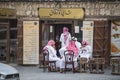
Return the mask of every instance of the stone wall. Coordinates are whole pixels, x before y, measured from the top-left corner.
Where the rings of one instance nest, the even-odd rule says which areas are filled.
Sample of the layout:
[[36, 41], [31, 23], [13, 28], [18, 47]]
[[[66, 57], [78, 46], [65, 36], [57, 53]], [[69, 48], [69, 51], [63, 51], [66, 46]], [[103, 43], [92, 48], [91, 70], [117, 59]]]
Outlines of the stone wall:
[[[61, 2], [57, 3], [61, 6], [58, 7], [67, 8], [78, 8], [80, 7], [85, 8], [85, 16], [95, 16], [93, 17], [97, 16], [95, 17], [104, 16], [102, 17], [109, 16], [120, 16], [120, 2], [111, 2], [113, 3], [109, 2], [106, 2], [102, 3], [104, 2], [99, 2], [95, 3], [94, 1], [94, 3], [86, 2]], [[9, 8], [16, 9], [17, 11], [17, 16], [25, 16], [34, 17], [38, 17], [38, 8], [45, 7], [43, 8], [47, 8], [51, 7], [51, 8], [55, 7], [56, 3], [54, 2], [0, 2], [0, 8]]]

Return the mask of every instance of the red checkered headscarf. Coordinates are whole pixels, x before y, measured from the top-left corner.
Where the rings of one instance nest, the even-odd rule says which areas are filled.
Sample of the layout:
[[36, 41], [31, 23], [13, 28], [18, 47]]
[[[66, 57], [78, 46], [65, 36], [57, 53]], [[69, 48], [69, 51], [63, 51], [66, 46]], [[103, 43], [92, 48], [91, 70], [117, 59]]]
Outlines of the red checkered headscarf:
[[67, 33], [68, 32], [68, 28], [66, 27], [63, 28], [63, 33]]
[[49, 40], [47, 44], [47, 45], [51, 46], [55, 44], [55, 41], [53, 40]]
[[64, 41], [65, 45], [66, 43], [66, 41], [68, 37], [69, 31], [68, 33], [68, 29], [69, 28], [65, 27], [63, 29]]
[[78, 49], [75, 44], [75, 41], [71, 40], [67, 47], [66, 46], [67, 50], [72, 50], [74, 53], [76, 57], [78, 54]]
[[82, 43], [82, 45], [89, 45], [87, 41], [83, 40]]

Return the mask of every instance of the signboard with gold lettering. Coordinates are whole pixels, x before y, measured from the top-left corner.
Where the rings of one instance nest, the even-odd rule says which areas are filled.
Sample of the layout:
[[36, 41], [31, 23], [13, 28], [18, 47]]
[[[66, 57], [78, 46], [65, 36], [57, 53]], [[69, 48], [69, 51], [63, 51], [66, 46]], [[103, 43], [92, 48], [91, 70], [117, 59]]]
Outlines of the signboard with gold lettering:
[[39, 8], [39, 17], [42, 18], [60, 18], [73, 19], [83, 19], [84, 17], [84, 9], [82, 8], [62, 8], [55, 10], [57, 9], [47, 8]]
[[9, 17], [16, 16], [16, 10], [14, 9], [4, 8], [0, 8], [0, 17]]
[[23, 64], [39, 64], [39, 21], [24, 21], [23, 24]]

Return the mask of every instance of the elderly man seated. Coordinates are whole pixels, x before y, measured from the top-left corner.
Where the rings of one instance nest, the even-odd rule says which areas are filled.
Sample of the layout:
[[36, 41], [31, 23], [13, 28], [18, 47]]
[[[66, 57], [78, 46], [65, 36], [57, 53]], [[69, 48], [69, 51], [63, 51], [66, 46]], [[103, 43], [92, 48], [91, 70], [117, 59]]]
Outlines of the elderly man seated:
[[[53, 40], [49, 40], [47, 44], [43, 49], [46, 50], [48, 50], [49, 54], [49, 61], [56, 61], [56, 67], [59, 68], [60, 66], [61, 59], [57, 57], [56, 53], [57, 54], [55, 47], [55, 41]], [[50, 69], [50, 68], [49, 67], [49, 69]]]
[[[65, 67], [65, 62], [64, 55], [64, 51], [69, 50], [73, 51], [74, 53], [73, 62], [74, 60], [74, 66], [77, 67], [77, 59], [79, 52], [79, 51], [81, 44], [79, 42], [79, 47], [78, 49], [78, 44], [76, 44], [76, 40], [78, 40], [76, 38], [72, 37], [72, 39], [69, 43], [68, 46], [65, 47], [60, 49], [59, 52], [60, 50], [60, 54], [61, 56], [63, 61], [61, 62], [60, 67], [62, 69], [66, 68]], [[68, 66], [66, 67], [70, 68], [72, 67]], [[77, 43], [78, 43], [78, 42], [77, 41]], [[61, 72], [62, 72], [62, 71], [61, 70]]]
[[[74, 44], [77, 49], [78, 49], [78, 54], [80, 51], [81, 43], [77, 41], [77, 38], [73, 37], [72, 38], [70, 42], [69, 43], [70, 46], [71, 41], [75, 41], [73, 42], [76, 44]], [[61, 48], [60, 47], [59, 52], [61, 57], [65, 56], [64, 55], [64, 51], [66, 51], [68, 46], [66, 46]]]
[[83, 57], [88, 59], [87, 60], [88, 62], [91, 57], [92, 59], [92, 49], [90, 45], [84, 40], [82, 42], [82, 46], [80, 52], [79, 53], [79, 57]]

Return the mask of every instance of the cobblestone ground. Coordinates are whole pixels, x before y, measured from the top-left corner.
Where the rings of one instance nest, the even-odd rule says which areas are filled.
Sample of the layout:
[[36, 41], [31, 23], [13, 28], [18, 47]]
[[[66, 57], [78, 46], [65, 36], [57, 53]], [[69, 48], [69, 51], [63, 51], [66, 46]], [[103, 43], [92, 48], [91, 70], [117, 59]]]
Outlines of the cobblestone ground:
[[92, 74], [88, 72], [86, 73], [76, 73], [68, 72], [64, 73], [54, 72], [46, 72], [48, 71], [44, 72], [43, 71], [43, 70], [37, 66], [25, 66], [11, 65], [13, 66], [19, 71], [20, 75], [20, 80], [120, 80], [120, 75], [111, 75], [111, 70], [110, 68], [106, 69], [105, 68], [105, 73], [103, 74]]

